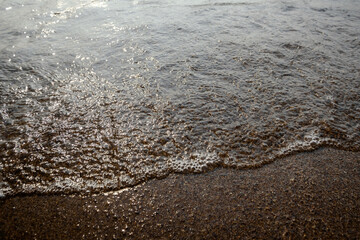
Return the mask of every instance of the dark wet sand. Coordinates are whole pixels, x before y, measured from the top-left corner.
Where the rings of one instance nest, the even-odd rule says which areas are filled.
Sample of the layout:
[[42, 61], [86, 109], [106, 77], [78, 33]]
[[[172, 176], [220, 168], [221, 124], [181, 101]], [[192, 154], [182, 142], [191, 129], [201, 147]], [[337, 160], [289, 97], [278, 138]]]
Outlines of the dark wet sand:
[[240, 170], [228, 169], [217, 169], [206, 174], [188, 175], [170, 175], [167, 179], [153, 180], [115, 195], [86, 197], [72, 196], [37, 196], [17, 197], [1, 201], [0, 210], [0, 236], [5, 239], [158, 239], [245, 239], [249, 238], [264, 239], [282, 238], [289, 239], [360, 239], [360, 153], [342, 151], [325, 148], [309, 153], [303, 153], [287, 157], [257, 169]]

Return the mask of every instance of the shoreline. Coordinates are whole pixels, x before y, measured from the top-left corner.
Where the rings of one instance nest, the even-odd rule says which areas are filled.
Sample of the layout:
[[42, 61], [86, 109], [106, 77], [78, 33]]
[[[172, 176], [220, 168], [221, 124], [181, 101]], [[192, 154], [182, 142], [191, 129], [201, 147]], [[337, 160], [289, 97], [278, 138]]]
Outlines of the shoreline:
[[111, 193], [88, 196], [41, 195], [17, 196], [0, 200], [0, 235], [7, 239], [188, 239], [198, 239], [297, 238], [337, 238], [360, 239], [360, 165], [360, 153], [326, 148], [322, 148], [311, 152], [298, 153], [274, 161], [259, 168], [243, 169], [218, 168], [210, 172], [199, 174], [172, 174], [162, 179], [154, 179], [136, 186]]

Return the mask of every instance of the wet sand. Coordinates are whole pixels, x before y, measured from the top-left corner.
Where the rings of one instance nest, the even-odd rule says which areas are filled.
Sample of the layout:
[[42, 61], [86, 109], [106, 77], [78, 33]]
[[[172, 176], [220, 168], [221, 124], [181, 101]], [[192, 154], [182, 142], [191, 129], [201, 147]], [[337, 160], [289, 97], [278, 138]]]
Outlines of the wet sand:
[[296, 154], [276, 161], [257, 169], [238, 170], [220, 168], [205, 174], [191, 174], [185, 175], [173, 174], [164, 179], [152, 180], [140, 185], [117, 193], [87, 197], [75, 196], [20, 196], [0, 201], [0, 235], [2, 239], [247, 239], [251, 238], [262, 239], [282, 238], [287, 239], [360, 239], [360, 153], [324, 148], [313, 152]]

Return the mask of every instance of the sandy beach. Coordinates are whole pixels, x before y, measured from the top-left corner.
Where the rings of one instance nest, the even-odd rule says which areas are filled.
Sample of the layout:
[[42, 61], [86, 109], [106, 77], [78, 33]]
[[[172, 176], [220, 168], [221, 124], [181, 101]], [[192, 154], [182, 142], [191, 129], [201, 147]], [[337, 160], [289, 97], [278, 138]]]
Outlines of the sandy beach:
[[205, 174], [172, 174], [166, 178], [151, 180], [138, 186], [121, 191], [93, 196], [20, 196], [2, 200], [0, 208], [0, 232], [3, 239], [316, 239], [360, 239], [360, 153], [324, 148], [313, 152], [296, 154], [255, 169], [240, 170], [219, 168]]
[[0, 240], [11, 239], [135, 239], [360, 239], [360, 27], [360, 0], [314, 0], [308, 1], [286, 0], [190, 0], [174, 1], [128, 0], [124, 1], [102, 0], [52, 0], [40, 1], [4, 0], [0, 5]]

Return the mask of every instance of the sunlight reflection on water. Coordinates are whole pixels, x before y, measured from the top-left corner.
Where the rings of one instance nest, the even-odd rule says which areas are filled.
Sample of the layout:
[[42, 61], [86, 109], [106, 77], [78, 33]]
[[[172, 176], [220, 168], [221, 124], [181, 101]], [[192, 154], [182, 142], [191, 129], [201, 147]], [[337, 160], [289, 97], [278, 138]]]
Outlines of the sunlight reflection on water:
[[190, 1], [88, 1], [35, 1], [25, 4], [14, 1], [4, 1], [1, 8], [0, 45], [0, 100], [1, 195], [8, 195], [20, 193], [89, 192], [116, 190], [156, 177], [161, 177], [173, 172], [202, 172], [217, 166], [246, 167], [260, 166], [281, 156], [294, 152], [315, 149], [324, 145], [355, 151], [359, 150], [360, 134], [359, 31], [360, 8], [358, 3], [348, 0], [340, 3], [331, 1]]

